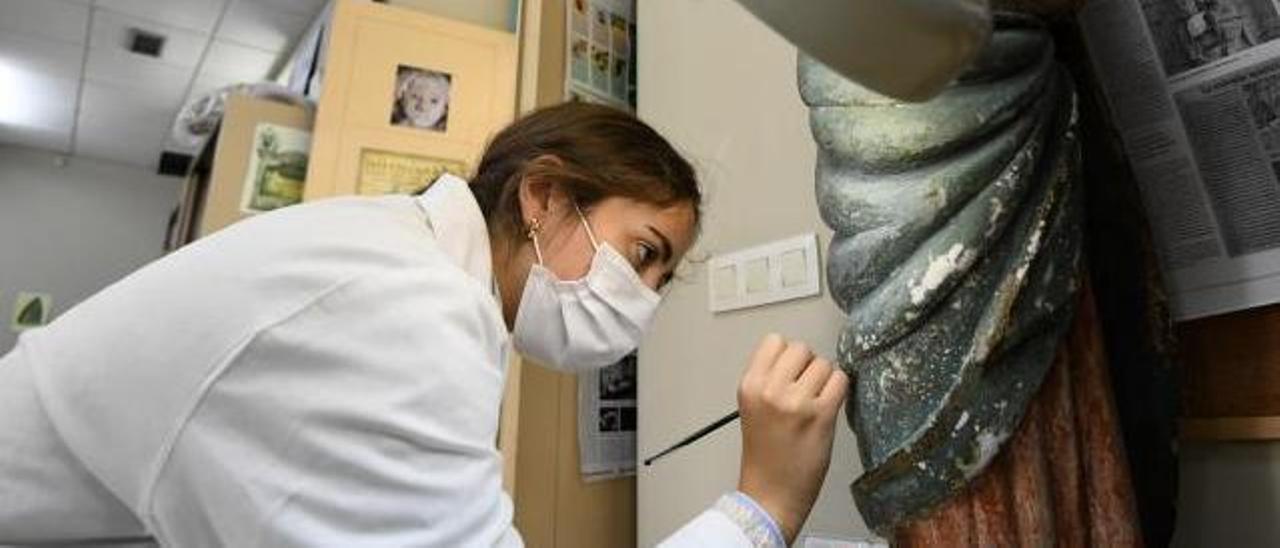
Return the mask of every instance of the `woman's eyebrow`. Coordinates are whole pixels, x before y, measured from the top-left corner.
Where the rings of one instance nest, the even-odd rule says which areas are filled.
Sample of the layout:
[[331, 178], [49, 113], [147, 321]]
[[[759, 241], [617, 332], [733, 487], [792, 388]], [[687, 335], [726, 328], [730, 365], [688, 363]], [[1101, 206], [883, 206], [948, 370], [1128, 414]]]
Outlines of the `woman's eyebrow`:
[[668, 238], [661, 232], [651, 225], [645, 225], [660, 241], [661, 245], [661, 258], [663, 263], [669, 262], [673, 255], [673, 252], [671, 244]]

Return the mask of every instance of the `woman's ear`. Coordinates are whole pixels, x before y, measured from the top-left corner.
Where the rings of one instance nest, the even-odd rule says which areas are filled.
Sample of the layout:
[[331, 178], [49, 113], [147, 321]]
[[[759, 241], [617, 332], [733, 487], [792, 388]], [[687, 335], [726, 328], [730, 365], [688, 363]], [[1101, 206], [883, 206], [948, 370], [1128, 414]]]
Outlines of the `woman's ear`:
[[[531, 164], [519, 184], [519, 199], [523, 223], [527, 227], [535, 221], [546, 222], [556, 215], [562, 214], [567, 197], [559, 184], [542, 174], [556, 170], [563, 165], [560, 159], [552, 155], [543, 155], [531, 160]], [[547, 169], [538, 169], [542, 163]]]

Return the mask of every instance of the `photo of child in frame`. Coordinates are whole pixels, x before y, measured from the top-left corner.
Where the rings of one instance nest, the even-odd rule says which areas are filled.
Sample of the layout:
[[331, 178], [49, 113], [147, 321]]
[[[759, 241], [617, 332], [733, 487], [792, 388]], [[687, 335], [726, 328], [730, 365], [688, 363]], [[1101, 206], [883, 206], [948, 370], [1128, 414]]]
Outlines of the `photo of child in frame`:
[[390, 118], [390, 124], [397, 126], [444, 132], [447, 129], [451, 93], [452, 75], [443, 72], [405, 65], [398, 65], [397, 69], [394, 95]]

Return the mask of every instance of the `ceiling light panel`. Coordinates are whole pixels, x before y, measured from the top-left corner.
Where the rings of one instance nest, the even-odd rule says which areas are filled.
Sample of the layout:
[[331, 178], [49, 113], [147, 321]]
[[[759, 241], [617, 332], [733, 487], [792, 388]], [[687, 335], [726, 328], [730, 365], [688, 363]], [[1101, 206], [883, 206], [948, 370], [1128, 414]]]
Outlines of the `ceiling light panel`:
[[58, 41], [34, 38], [10, 33], [0, 33], [0, 125], [49, 129], [69, 131], [74, 121], [75, 100], [83, 50], [81, 46]]

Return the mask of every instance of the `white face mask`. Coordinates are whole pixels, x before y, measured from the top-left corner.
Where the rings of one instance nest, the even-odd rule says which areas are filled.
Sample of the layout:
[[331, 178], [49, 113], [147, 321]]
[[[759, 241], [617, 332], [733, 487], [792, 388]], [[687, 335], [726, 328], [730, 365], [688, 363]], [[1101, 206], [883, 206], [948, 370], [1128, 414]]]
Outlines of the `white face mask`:
[[607, 243], [599, 244], [580, 210], [578, 214], [595, 250], [590, 269], [582, 279], [561, 282], [545, 267], [535, 232], [532, 237], [539, 264], [533, 265], [526, 280], [513, 331], [513, 345], [518, 352], [549, 367], [563, 371], [578, 372], [601, 368], [613, 364], [637, 348], [654, 315], [661, 297], [643, 282], [631, 264]]

